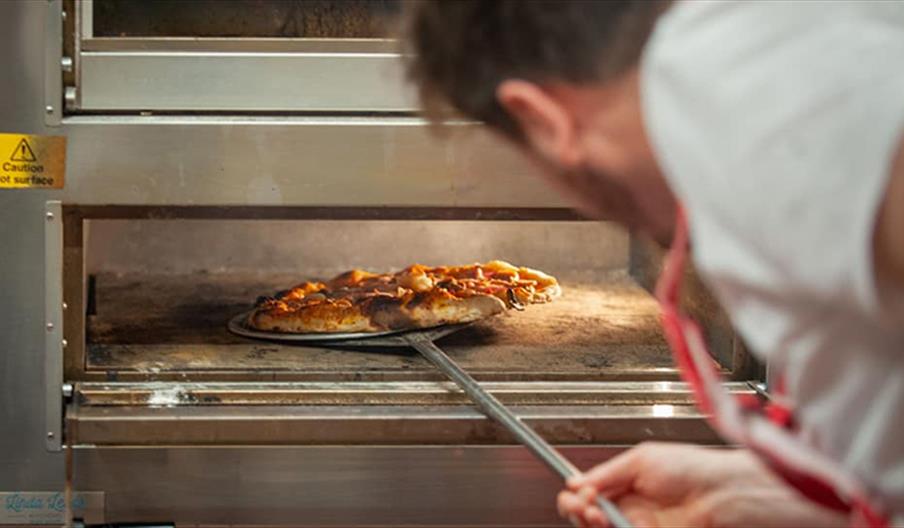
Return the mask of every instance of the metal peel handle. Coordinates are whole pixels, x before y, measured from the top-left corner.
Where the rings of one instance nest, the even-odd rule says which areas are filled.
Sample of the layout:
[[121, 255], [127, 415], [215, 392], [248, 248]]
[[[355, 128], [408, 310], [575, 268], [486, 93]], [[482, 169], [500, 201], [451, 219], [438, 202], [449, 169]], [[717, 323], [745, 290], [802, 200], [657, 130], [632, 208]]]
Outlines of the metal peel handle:
[[[469, 374], [462, 369], [426, 336], [422, 334], [413, 333], [404, 335], [405, 341], [418, 351], [465, 392], [473, 402], [484, 414], [498, 422], [510, 432], [516, 439], [563, 479], [579, 475], [580, 471], [531, 428], [493, 396], [482, 388]], [[614, 503], [604, 497], [597, 496], [597, 504], [615, 528], [633, 528]]]

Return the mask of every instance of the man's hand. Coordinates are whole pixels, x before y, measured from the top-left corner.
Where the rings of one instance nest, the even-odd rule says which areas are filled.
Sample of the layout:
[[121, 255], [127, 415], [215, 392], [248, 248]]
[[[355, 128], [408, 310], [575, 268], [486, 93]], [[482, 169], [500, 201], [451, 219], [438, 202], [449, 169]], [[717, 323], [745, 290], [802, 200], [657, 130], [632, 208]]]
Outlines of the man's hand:
[[598, 492], [616, 503], [636, 528], [653, 528], [687, 526], [700, 527], [785, 527], [789, 526], [814, 527], [843, 527], [849, 525], [847, 517], [809, 502], [775, 476], [752, 454], [744, 450], [715, 449], [682, 444], [644, 443], [568, 481], [568, 489], [560, 493], [558, 499], [559, 514], [579, 526], [606, 527], [611, 526], [593, 500]]

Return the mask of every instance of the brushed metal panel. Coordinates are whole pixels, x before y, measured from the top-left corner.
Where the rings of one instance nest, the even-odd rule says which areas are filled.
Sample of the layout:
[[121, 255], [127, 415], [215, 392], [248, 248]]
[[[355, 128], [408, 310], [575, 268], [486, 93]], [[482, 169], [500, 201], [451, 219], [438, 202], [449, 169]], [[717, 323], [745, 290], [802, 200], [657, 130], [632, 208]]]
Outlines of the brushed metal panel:
[[412, 89], [406, 85], [399, 56], [395, 53], [302, 53], [246, 52], [144, 51], [82, 51], [80, 59], [80, 110], [101, 111], [247, 111], [268, 112], [291, 111], [417, 111], [418, 105]]
[[78, 16], [80, 20], [80, 29], [79, 34], [82, 39], [90, 39], [93, 35], [93, 22], [94, 0], [80, 0], [82, 1], [77, 3]]
[[[44, 330], [44, 255], [45, 202], [60, 197], [61, 191], [29, 190], [2, 190], [0, 194], [0, 298], [0, 436], [0, 490], [21, 491], [50, 491], [63, 489], [63, 456], [45, 451]], [[44, 96], [45, 54], [44, 39], [48, 3], [17, 0], [0, 2], [0, 71], [5, 72], [0, 78], [0, 129], [10, 132], [56, 135], [60, 130], [47, 128], [44, 123], [45, 108]]]
[[45, 258], [44, 262], [45, 312], [44, 324], [45, 330], [45, 386], [46, 448], [51, 451], [60, 451], [62, 443], [62, 427], [63, 341], [63, 227], [62, 208], [59, 201], [48, 201], [45, 210]]
[[[162, 393], [151, 399], [154, 405], [127, 407], [86, 407], [70, 406], [67, 410], [67, 434], [75, 446], [203, 446], [216, 447], [242, 445], [255, 446], [293, 445], [510, 445], [516, 443], [507, 431], [469, 406], [410, 406], [394, 405], [334, 406], [324, 405], [302, 406], [178, 406], [178, 395]], [[692, 405], [642, 405], [513, 406], [512, 410], [551, 443], [584, 445], [602, 444], [611, 445], [670, 439], [705, 444], [719, 444], [719, 438]]]
[[[196, 448], [147, 449], [121, 448], [75, 450], [76, 489], [106, 491], [106, 522], [174, 522], [183, 524], [338, 526], [564, 526], [555, 511], [555, 495], [562, 485], [522, 447], [445, 447], [325, 447], [200, 449]], [[564, 448], [562, 452], [581, 468], [587, 468], [614, 455], [620, 448]]]
[[44, 115], [47, 126], [59, 126], [63, 113], [63, 90], [62, 67], [63, 33], [62, 0], [48, 0], [46, 4], [45, 21], [45, 42], [48, 43], [44, 46], [45, 68], [44, 74], [45, 80], [43, 84], [45, 102]]
[[445, 126], [446, 137], [437, 138], [422, 119], [410, 117], [253, 118], [247, 117], [216, 117], [109, 116], [65, 118], [64, 129], [69, 138], [69, 173], [63, 203], [142, 205], [237, 205], [382, 206], [473, 207], [567, 207], [561, 198], [547, 187], [533, 167], [511, 146], [476, 124], [461, 123]]
[[[340, 54], [349, 53], [372, 54], [377, 53], [392, 54], [398, 51], [398, 41], [386, 38], [361, 39], [349, 38], [296, 38], [282, 37], [278, 38], [254, 37], [231, 38], [227, 37], [86, 37], [81, 38], [81, 49], [90, 52], [118, 52], [135, 51], [148, 52], [152, 51], [187, 52], [228, 52], [251, 53], [263, 52], [284, 53], [307, 53]], [[81, 18], [84, 24], [94, 24], [85, 7], [89, 0], [83, 0], [80, 4], [82, 8]]]

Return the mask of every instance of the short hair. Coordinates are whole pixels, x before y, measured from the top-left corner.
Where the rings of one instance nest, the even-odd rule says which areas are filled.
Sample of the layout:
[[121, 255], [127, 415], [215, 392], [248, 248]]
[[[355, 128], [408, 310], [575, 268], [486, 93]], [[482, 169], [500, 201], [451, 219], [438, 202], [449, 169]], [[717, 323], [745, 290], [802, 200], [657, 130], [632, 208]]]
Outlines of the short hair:
[[435, 118], [442, 115], [449, 105], [466, 116], [478, 119], [501, 130], [514, 139], [522, 139], [520, 127], [497, 101], [496, 89], [504, 79], [518, 78], [540, 83], [555, 80], [577, 83], [604, 81], [618, 76], [636, 65], [658, 17], [671, 2], [665, 0], [419, 0], [407, 7], [404, 46], [408, 77], [416, 84], [426, 113]]

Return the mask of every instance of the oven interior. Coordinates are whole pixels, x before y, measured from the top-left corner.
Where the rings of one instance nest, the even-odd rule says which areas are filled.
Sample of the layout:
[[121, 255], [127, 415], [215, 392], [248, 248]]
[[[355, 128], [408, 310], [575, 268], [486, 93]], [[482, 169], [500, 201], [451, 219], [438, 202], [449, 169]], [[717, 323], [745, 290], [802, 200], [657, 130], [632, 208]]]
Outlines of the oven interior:
[[[69, 439], [77, 443], [167, 442], [167, 435], [138, 438], [134, 423], [167, 412], [259, 411], [264, 407], [294, 405], [322, 411], [325, 406], [467, 406], [467, 401], [412, 349], [339, 348], [253, 340], [230, 334], [226, 321], [251, 307], [255, 299], [305, 280], [327, 278], [353, 267], [388, 272], [416, 262], [431, 265], [458, 264], [500, 259], [546, 271], [560, 279], [564, 295], [554, 302], [482, 320], [438, 342], [464, 368], [512, 405], [581, 405], [690, 404], [687, 390], [676, 390], [678, 377], [659, 326], [657, 305], [648, 288], [659, 264], [658, 250], [610, 223], [564, 220], [406, 219], [408, 212], [391, 219], [276, 218], [252, 208], [227, 208], [202, 216], [141, 208], [68, 207], [65, 212], [64, 295], [68, 306], [82, 306], [79, 310], [66, 309], [65, 379], [74, 392], [67, 415]], [[755, 368], [711, 298], [692, 280], [685, 305], [704, 322], [709, 342], [726, 376], [735, 380], [755, 379]], [[109, 431], [118, 418], [131, 420], [133, 428], [121, 423], [122, 439]], [[266, 442], [298, 441], [274, 432]], [[245, 442], [258, 437], [251, 430], [232, 441]]]
[[558, 301], [488, 319], [448, 337], [442, 344], [470, 370], [487, 381], [529, 381], [609, 379], [668, 379], [671, 359], [659, 331], [654, 300], [627, 273], [628, 237], [614, 226], [585, 222], [538, 223], [534, 222], [398, 221], [113, 220], [90, 222], [86, 261], [87, 286], [84, 380], [200, 380], [417, 381], [439, 379], [414, 353], [336, 350], [315, 346], [260, 342], [230, 334], [224, 322], [249, 308], [259, 295], [268, 295], [305, 280], [325, 279], [355, 267], [379, 272], [397, 270], [412, 263], [461, 264], [499, 259], [547, 271], [562, 280], [566, 292]]

